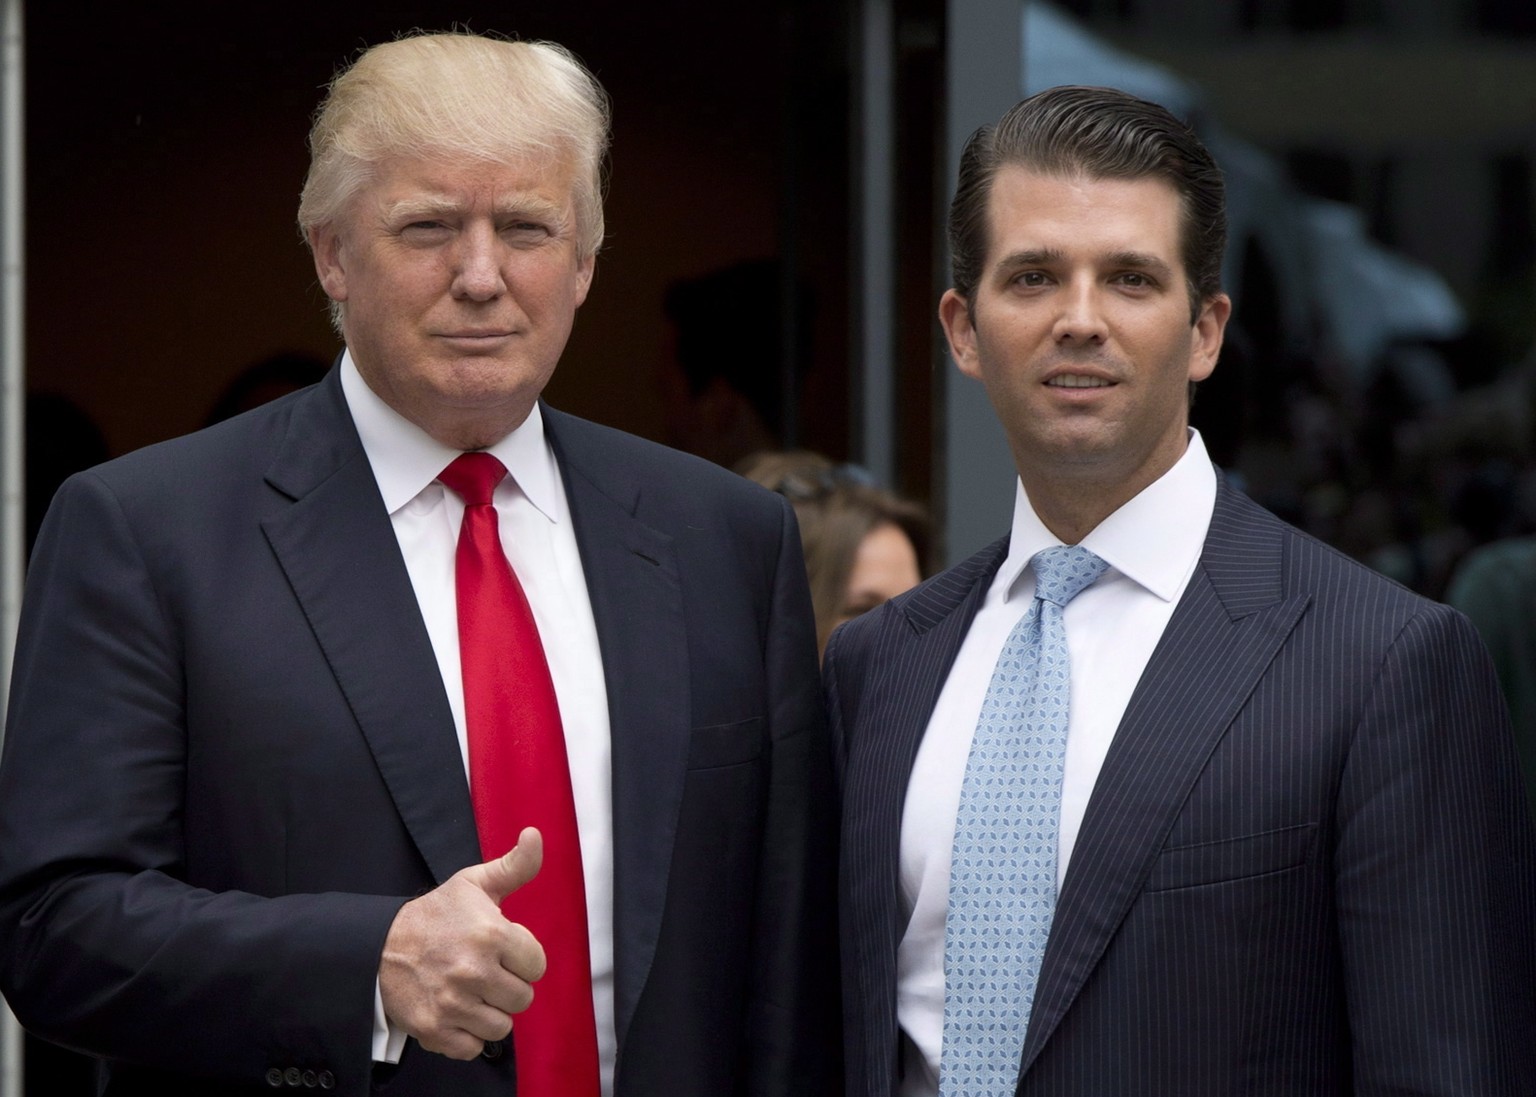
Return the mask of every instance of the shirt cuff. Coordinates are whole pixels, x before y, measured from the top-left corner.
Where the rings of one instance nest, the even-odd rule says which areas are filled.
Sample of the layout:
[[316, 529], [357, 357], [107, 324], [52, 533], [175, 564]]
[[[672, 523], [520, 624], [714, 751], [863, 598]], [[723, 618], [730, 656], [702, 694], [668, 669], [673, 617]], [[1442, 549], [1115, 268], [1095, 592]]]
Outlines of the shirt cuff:
[[397, 1065], [402, 1054], [407, 1034], [392, 1024], [386, 1016], [382, 1001], [382, 995], [376, 978], [374, 1000], [372, 1054], [372, 1061]]

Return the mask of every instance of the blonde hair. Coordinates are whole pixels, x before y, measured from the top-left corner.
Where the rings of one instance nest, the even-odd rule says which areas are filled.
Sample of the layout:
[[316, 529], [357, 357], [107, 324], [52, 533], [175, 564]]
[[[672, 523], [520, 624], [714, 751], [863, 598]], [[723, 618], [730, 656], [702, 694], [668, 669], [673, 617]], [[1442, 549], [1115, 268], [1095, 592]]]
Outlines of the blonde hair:
[[603, 178], [610, 123], [608, 97], [591, 73], [564, 47], [551, 42], [525, 42], [455, 32], [416, 35], [370, 48], [333, 80], [316, 115], [310, 135], [311, 164], [302, 192], [297, 221], [307, 240], [313, 228], [335, 223], [351, 200], [370, 180], [377, 165], [388, 157], [453, 158], [492, 163], [566, 155], [574, 162], [577, 249], [582, 260], [596, 254], [604, 238]]

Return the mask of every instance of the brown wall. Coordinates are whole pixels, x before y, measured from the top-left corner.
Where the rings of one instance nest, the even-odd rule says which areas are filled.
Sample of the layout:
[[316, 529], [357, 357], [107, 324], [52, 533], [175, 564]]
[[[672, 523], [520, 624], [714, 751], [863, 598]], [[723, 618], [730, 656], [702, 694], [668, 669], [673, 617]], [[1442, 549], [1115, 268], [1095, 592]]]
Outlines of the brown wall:
[[563, 42], [592, 67], [614, 97], [615, 125], [606, 245], [596, 283], [548, 396], [566, 409], [650, 436], [661, 436], [660, 404], [652, 376], [665, 339], [660, 303], [667, 283], [735, 261], [793, 251], [819, 297], [808, 441], [838, 453], [845, 446], [845, 181], [841, 60], [837, 30], [792, 3], [731, 7], [706, 20], [687, 2], [521, 5], [512, 17], [435, 3], [393, 8], [355, 3], [214, 5], [182, 1], [150, 5], [27, 5], [28, 389], [66, 395], [100, 424], [113, 454], [197, 428], [226, 384], [246, 365], [277, 352], [301, 351], [329, 360], [339, 349], [293, 219], [305, 167], [308, 118], [335, 66], [357, 49], [414, 26], [436, 29], [456, 24]]

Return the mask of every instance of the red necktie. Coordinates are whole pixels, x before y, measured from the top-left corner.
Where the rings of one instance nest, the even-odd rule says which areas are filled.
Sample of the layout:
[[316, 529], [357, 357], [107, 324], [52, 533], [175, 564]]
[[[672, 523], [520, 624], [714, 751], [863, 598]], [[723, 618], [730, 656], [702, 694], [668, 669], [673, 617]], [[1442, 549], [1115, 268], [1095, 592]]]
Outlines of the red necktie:
[[488, 861], [513, 847], [523, 826], [537, 826], [543, 835], [544, 859], [538, 876], [503, 901], [503, 914], [525, 926], [545, 948], [549, 970], [536, 986], [533, 1004], [513, 1020], [518, 1097], [598, 1097], [599, 1081], [584, 884], [569, 767], [556, 696], [537, 628], [525, 595], [502, 550], [492, 492], [507, 471], [490, 453], [470, 452], [457, 457], [438, 478], [466, 502], [456, 553], [456, 590], [472, 802], [483, 855]]

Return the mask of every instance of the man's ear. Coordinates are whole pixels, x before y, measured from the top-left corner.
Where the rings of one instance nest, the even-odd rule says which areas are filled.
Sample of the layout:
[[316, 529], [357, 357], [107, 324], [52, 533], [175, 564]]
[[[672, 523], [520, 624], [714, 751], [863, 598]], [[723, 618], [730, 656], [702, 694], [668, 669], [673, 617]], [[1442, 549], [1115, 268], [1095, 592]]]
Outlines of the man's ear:
[[939, 318], [947, 339], [953, 359], [962, 373], [975, 379], [981, 379], [976, 347], [976, 335], [970, 308], [963, 296], [952, 288], [943, 293], [939, 306]]
[[579, 259], [577, 274], [576, 307], [580, 307], [585, 301], [590, 290], [595, 273], [596, 254]]
[[318, 279], [326, 294], [335, 301], [342, 302], [347, 300], [347, 290], [345, 268], [343, 261], [341, 239], [333, 225], [313, 226], [307, 234]]
[[1218, 360], [1224, 337], [1224, 330], [1232, 310], [1231, 298], [1224, 294], [1215, 294], [1203, 303], [1195, 322], [1189, 367], [1189, 380], [1193, 382], [1203, 381], [1213, 372]]

